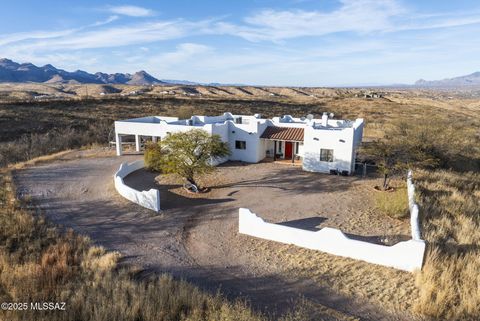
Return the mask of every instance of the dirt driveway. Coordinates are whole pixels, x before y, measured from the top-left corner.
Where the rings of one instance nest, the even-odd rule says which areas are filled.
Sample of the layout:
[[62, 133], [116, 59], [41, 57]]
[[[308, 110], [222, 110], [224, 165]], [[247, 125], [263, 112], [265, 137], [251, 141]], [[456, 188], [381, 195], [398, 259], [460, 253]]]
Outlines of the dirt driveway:
[[410, 320], [414, 317], [404, 311], [410, 307], [415, 291], [412, 274], [268, 241], [258, 240], [238, 233], [238, 207], [246, 207], [269, 221], [314, 230], [324, 226], [338, 227], [352, 236], [377, 242], [390, 242], [408, 236], [408, 225], [403, 222], [386, 218], [373, 210], [368, 196], [372, 191], [365, 182], [351, 177], [341, 177], [303, 172], [300, 168], [270, 163], [253, 164], [227, 163], [203, 181], [213, 188], [208, 194], [194, 197], [183, 192], [177, 179], [170, 176], [158, 177], [156, 186], [155, 174], [140, 170], [128, 176], [124, 182], [140, 190], [155, 186], [160, 189], [162, 212], [158, 215], [129, 202], [116, 194], [113, 185], [113, 174], [121, 162], [139, 160], [140, 156], [84, 158], [62, 160], [21, 170], [14, 175], [21, 195], [31, 195], [51, 220], [89, 236], [98, 243], [112, 250], [119, 250], [125, 257], [126, 262], [137, 264], [153, 271], [165, 271], [187, 279], [204, 288], [214, 291], [219, 288], [229, 297], [240, 297], [248, 299], [254, 307], [272, 315], [284, 312], [301, 296], [317, 305], [319, 315], [327, 320]]

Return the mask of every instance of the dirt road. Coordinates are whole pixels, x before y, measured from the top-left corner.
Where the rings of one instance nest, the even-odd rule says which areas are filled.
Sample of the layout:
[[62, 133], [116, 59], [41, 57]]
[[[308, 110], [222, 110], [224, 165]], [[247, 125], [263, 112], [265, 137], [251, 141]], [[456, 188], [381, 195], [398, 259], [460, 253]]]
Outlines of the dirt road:
[[[337, 227], [355, 236], [378, 242], [402, 237], [409, 232], [407, 224], [375, 215], [369, 209], [370, 205], [365, 199], [364, 185], [358, 185], [354, 178], [307, 173], [293, 167], [267, 163], [248, 165], [231, 163], [223, 166], [204, 182], [213, 187], [210, 193], [193, 198], [182, 191], [177, 180], [171, 177], [161, 177], [158, 186], [155, 182], [155, 174], [140, 170], [128, 176], [124, 182], [138, 189], [146, 189], [155, 186], [160, 189], [162, 213], [158, 214], [126, 201], [115, 192], [113, 185], [113, 175], [121, 162], [137, 160], [140, 156], [82, 158], [57, 161], [19, 171], [14, 175], [20, 195], [30, 195], [51, 221], [87, 235], [99, 244], [122, 253], [127, 263], [137, 264], [152, 271], [173, 273], [211, 291], [219, 289], [229, 297], [239, 297], [248, 299], [253, 307], [275, 316], [291, 307], [301, 295], [319, 306], [319, 315], [327, 320], [412, 320], [412, 316], [393, 306], [388, 308], [397, 310], [394, 314], [376, 302], [374, 294], [371, 300], [352, 294], [363, 291], [361, 287], [369, 289], [368, 280], [372, 280], [372, 275], [378, 278], [394, 276], [406, 283], [413, 283], [412, 275], [363, 263], [322, 254], [319, 258], [327, 264], [339, 264], [359, 272], [355, 279], [335, 272], [308, 277], [302, 264], [286, 260], [289, 255], [297, 261], [298, 248], [260, 240], [238, 234], [238, 207], [246, 207], [269, 221], [315, 230], [323, 226]], [[303, 252], [300, 262], [315, 254]], [[404, 299], [394, 295], [386, 300]], [[405, 296], [412, 296], [408, 285]], [[346, 290], [353, 283], [351, 292]]]

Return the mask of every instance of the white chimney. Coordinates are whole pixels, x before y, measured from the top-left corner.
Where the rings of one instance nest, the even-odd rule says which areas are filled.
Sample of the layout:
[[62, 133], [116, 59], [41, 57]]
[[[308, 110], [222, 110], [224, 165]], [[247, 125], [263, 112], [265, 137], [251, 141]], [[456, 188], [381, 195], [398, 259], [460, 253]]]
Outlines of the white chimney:
[[328, 123], [328, 113], [326, 112], [324, 112], [322, 116], [322, 126], [326, 127]]

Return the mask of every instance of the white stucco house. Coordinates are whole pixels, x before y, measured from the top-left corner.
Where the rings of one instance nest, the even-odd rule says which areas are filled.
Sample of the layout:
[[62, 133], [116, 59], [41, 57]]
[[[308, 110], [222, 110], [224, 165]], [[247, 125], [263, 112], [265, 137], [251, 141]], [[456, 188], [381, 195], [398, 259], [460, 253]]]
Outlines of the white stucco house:
[[289, 115], [266, 119], [257, 114], [253, 115], [234, 115], [228, 112], [220, 116], [193, 116], [189, 119], [180, 119], [173, 117], [154, 116], [115, 121], [115, 127], [116, 147], [117, 155], [122, 155], [122, 137], [128, 135], [135, 135], [136, 150], [140, 151], [142, 135], [150, 138], [154, 141], [162, 139], [171, 133], [200, 129], [204, 130], [211, 134], [218, 134], [224, 142], [228, 143], [232, 154], [223, 161], [232, 160], [256, 163], [268, 158], [302, 164], [304, 170], [309, 171], [328, 173], [334, 171], [344, 174], [349, 174], [354, 171], [356, 152], [362, 140], [364, 122], [362, 118], [354, 121], [331, 119], [325, 112], [320, 120], [309, 117], [295, 118]]

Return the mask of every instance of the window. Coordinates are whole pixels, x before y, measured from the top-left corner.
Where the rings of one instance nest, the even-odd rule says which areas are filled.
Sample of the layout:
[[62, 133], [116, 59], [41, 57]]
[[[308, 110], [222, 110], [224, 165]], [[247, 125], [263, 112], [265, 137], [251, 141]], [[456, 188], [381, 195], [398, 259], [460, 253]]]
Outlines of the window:
[[246, 148], [246, 141], [240, 141], [236, 140], [235, 143], [235, 147], [236, 149], [240, 149], [245, 150]]
[[320, 161], [328, 162], [332, 162], [334, 161], [333, 150], [334, 149], [320, 149]]
[[239, 117], [235, 118], [235, 123], [238, 124], [242, 124], [242, 117]]

